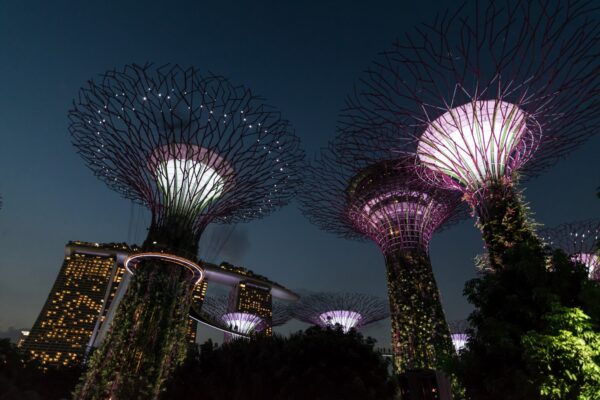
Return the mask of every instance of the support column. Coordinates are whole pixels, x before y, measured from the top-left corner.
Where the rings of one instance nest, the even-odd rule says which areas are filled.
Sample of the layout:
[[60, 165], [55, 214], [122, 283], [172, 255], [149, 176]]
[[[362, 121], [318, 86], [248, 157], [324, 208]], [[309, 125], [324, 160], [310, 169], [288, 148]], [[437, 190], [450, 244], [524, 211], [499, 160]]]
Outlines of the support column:
[[395, 371], [399, 373], [414, 369], [438, 369], [440, 361], [445, 357], [454, 353], [449, 330], [442, 307], [439, 294], [427, 252], [421, 249], [403, 250], [386, 254], [386, 262], [392, 329], [392, 343]]

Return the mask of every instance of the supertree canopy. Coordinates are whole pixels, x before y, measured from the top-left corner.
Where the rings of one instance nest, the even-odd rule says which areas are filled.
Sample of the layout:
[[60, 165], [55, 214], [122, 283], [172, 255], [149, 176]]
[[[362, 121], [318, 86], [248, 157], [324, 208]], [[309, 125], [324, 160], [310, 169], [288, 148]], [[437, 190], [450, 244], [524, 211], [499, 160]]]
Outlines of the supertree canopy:
[[461, 351], [466, 345], [469, 338], [468, 330], [469, 326], [468, 321], [464, 320], [457, 321], [453, 321], [449, 323], [451, 333], [451, 337], [453, 345], [457, 353]]
[[269, 321], [253, 313], [242, 311], [231, 311], [229, 308], [229, 297], [226, 295], [219, 295], [215, 296], [207, 296], [201, 308], [198, 313], [202, 319], [203, 322], [214, 327], [224, 332], [226, 340], [238, 338], [249, 337], [253, 335], [264, 331], [268, 328], [283, 325], [291, 319], [291, 313], [290, 306], [278, 301], [273, 302], [271, 319]]
[[310, 323], [323, 327], [333, 327], [340, 326], [344, 333], [353, 329], [359, 329], [374, 322], [387, 318], [390, 314], [385, 301], [377, 297], [363, 294], [353, 293], [315, 293], [302, 298], [294, 304], [292, 313], [294, 317], [303, 322]]
[[540, 231], [540, 237], [546, 244], [553, 248], [562, 250], [575, 261], [585, 265], [588, 270], [590, 279], [600, 281], [600, 255], [599, 251], [600, 235], [600, 219], [591, 219], [589, 220], [566, 223], [553, 228], [547, 228]]
[[272, 308], [271, 327], [275, 327], [283, 325], [292, 319], [292, 309], [295, 303], [286, 301], [281, 301], [274, 299], [272, 302]]
[[396, 141], [396, 131], [354, 130], [354, 125], [341, 126], [339, 134], [329, 147], [323, 150], [320, 158], [309, 167], [304, 191], [300, 194], [304, 213], [311, 221], [323, 229], [348, 238], [369, 238], [376, 242], [384, 254], [387, 268], [387, 276], [395, 367], [398, 372], [414, 368], [435, 368], [444, 356], [452, 352], [452, 344], [428, 254], [429, 243], [433, 233], [465, 216], [460, 194], [454, 191], [435, 187], [424, 181], [414, 172], [415, 156], [407, 154], [398, 155], [390, 152], [390, 145]]
[[82, 88], [69, 114], [72, 139], [79, 153], [98, 177], [122, 195], [148, 207], [152, 215], [152, 222], [142, 252], [130, 266], [135, 276], [114, 320], [108, 338], [94, 354], [85, 379], [78, 389], [77, 398], [157, 398], [164, 381], [185, 355], [184, 336], [192, 294], [192, 284], [202, 278], [202, 270], [194, 261], [200, 235], [210, 222], [231, 223], [262, 217], [288, 202], [294, 194], [303, 153], [287, 121], [247, 89], [219, 76], [200, 74], [196, 69], [169, 65], [161, 67], [130, 65], [120, 70], [109, 71]]
[[216, 328], [224, 331], [227, 340], [234, 338], [247, 337], [263, 329], [264, 321], [260, 316], [247, 312], [229, 311], [229, 297], [226, 295], [220, 295], [216, 296], [207, 296], [203, 303], [200, 313]]
[[347, 118], [356, 130], [398, 129], [401, 139], [396, 147], [405, 151], [416, 151], [422, 176], [439, 187], [460, 190], [477, 215], [489, 256], [490, 268], [500, 268], [503, 251], [519, 241], [536, 238], [515, 185], [519, 177], [535, 176], [574, 149], [596, 132], [600, 125], [600, 27], [595, 2], [586, 0], [496, 1], [486, 2], [467, 2], [459, 10], [438, 15], [430, 24], [422, 25], [381, 55], [365, 75], [351, 100]]

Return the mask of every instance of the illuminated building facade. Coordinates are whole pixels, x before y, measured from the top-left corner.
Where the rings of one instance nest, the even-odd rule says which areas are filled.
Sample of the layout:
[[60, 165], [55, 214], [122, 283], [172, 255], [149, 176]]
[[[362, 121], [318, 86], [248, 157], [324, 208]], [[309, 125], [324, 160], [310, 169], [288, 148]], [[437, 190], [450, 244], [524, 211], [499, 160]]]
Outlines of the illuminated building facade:
[[238, 285], [234, 287], [231, 293], [229, 311], [236, 313], [246, 313], [260, 317], [266, 327], [263, 333], [268, 335], [272, 335], [272, 317], [273, 313], [272, 304], [272, 295], [268, 286], [263, 286], [253, 283], [245, 281], [241, 281]]
[[[208, 281], [204, 280], [202, 282], [194, 287], [192, 304], [200, 308], [201, 308], [205, 298], [208, 285]], [[189, 317], [186, 335], [186, 341], [191, 345], [196, 345], [198, 322], [195, 320]]]
[[[101, 244], [76, 241], [68, 242], [65, 251], [65, 258], [55, 283], [29, 335], [20, 340], [21, 346], [31, 359], [39, 361], [42, 367], [74, 365], [82, 362], [90, 349], [96, 347], [104, 339], [118, 303], [123, 295], [130, 277], [126, 272], [123, 262], [130, 253], [138, 249], [122, 243]], [[203, 282], [195, 287], [193, 294], [194, 303], [201, 304], [206, 293], [207, 282]], [[189, 319], [186, 340], [191, 344], [195, 344], [197, 325], [196, 321]]]
[[18, 348], [22, 348], [23, 345], [28, 336], [29, 336], [30, 332], [29, 330], [21, 330], [20, 333], [19, 337], [16, 343], [16, 347]]
[[24, 351], [31, 359], [39, 361], [44, 368], [48, 366], [65, 366], [79, 363], [85, 354], [88, 343], [99, 321], [103, 320], [104, 303], [112, 300], [122, 274], [118, 269], [118, 260], [129, 251], [129, 246], [122, 244], [103, 244], [79, 242], [69, 242], [65, 249], [65, 257], [57, 278], [43, 307], [28, 336], [24, 341], [22, 347]]
[[577, 262], [582, 264], [587, 268], [590, 280], [600, 281], [600, 255], [599, 251], [600, 235], [600, 218], [565, 223], [555, 227], [542, 229], [539, 233], [540, 237], [550, 248], [562, 250], [569, 256], [573, 262]]

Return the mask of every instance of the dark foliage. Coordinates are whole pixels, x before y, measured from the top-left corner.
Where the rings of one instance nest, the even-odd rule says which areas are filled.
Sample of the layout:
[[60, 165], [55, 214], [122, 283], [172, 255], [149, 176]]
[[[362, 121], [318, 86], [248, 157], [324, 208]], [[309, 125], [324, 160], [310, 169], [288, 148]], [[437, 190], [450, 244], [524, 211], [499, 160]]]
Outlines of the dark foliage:
[[0, 400], [45, 400], [66, 399], [70, 398], [70, 393], [75, 385], [82, 371], [76, 367], [56, 369], [50, 367], [44, 372], [36, 363], [23, 363], [21, 352], [7, 339], [0, 339]]
[[573, 263], [562, 251], [548, 255], [534, 242], [521, 242], [506, 252], [503, 258], [504, 268], [494, 273], [486, 274], [467, 283], [464, 293], [476, 308], [469, 318], [471, 324], [470, 339], [460, 358], [454, 366], [456, 373], [466, 390], [469, 398], [491, 400], [532, 399], [539, 398], [540, 389], [536, 383], [524, 355], [523, 337], [529, 333], [543, 332], [546, 326], [546, 317], [552, 314], [556, 306], [579, 308], [589, 316], [595, 330], [600, 326], [600, 308], [597, 300], [600, 296], [600, 285], [587, 279], [587, 271], [583, 265]]
[[393, 398], [395, 386], [388, 371], [388, 363], [373, 348], [374, 340], [364, 338], [353, 330], [346, 334], [340, 330], [322, 329], [314, 327], [285, 338], [280, 336], [266, 337], [259, 336], [251, 340], [238, 340], [217, 347], [210, 340], [200, 347], [200, 352], [191, 355], [169, 383], [163, 399], [245, 399], [279, 399], [292, 400], [296, 399], [329, 400], [342, 399], [381, 400]]

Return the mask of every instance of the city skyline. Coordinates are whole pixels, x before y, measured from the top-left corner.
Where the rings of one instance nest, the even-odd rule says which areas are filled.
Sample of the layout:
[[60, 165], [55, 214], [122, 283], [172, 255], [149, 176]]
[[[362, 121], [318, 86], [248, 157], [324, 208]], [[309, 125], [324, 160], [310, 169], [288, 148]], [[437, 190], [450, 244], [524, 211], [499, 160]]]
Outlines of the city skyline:
[[[265, 6], [250, 11], [243, 6], [229, 11], [225, 5], [192, 6], [180, 3], [166, 11], [156, 5], [138, 14], [135, 6], [103, 7], [99, 5], [39, 5], [40, 11], [30, 16], [24, 4], [7, 5], [0, 18], [0, 50], [7, 61], [3, 68], [5, 97], [0, 102], [4, 115], [0, 122], [0, 135], [4, 140], [0, 186], [4, 204], [0, 214], [0, 237], [4, 246], [0, 258], [0, 331], [31, 327], [55, 279], [63, 257], [62, 247], [70, 240], [141, 243], [145, 233], [140, 211], [110, 192], [86, 170], [72, 148], [68, 134], [66, 112], [79, 85], [99, 71], [129, 62], [175, 62], [221, 72], [246, 83], [279, 107], [293, 123], [310, 160], [333, 135], [338, 112], [359, 75], [377, 53], [418, 22], [430, 20], [430, 9], [444, 11], [451, 3], [429, 1], [413, 6], [381, 2], [379, 7], [336, 3], [293, 10], [293, 16], [284, 8]], [[374, 244], [352, 242], [320, 231], [301, 216], [295, 203], [260, 221], [236, 226], [235, 234], [248, 242], [242, 250], [224, 246], [222, 260], [247, 267], [292, 289], [356, 291], [377, 295], [386, 295], [382, 257]], [[594, 194], [600, 172], [594, 162], [600, 142], [597, 136], [538, 178], [527, 183], [526, 200], [531, 202], [537, 221], [551, 227], [569, 221], [595, 217], [600, 214], [600, 203]], [[431, 245], [432, 263], [448, 320], [465, 319], [470, 309], [462, 295], [463, 282], [476, 274], [472, 257], [483, 252], [478, 232], [468, 220], [435, 236]], [[364, 331], [382, 341], [389, 338], [389, 328], [381, 323]], [[223, 38], [211, 37], [211, 31], [218, 22], [237, 29]], [[200, 17], [204, 14], [227, 15], [230, 19], [208, 21]], [[254, 41], [242, 36], [245, 29], [255, 28]], [[252, 24], [264, 18], [272, 24]], [[568, 182], [569, 186], [554, 185], [556, 181]], [[186, 12], [202, 21], [199, 25]], [[43, 73], [34, 74], [44, 64]], [[171, 48], [173, 40], [180, 44]]]

